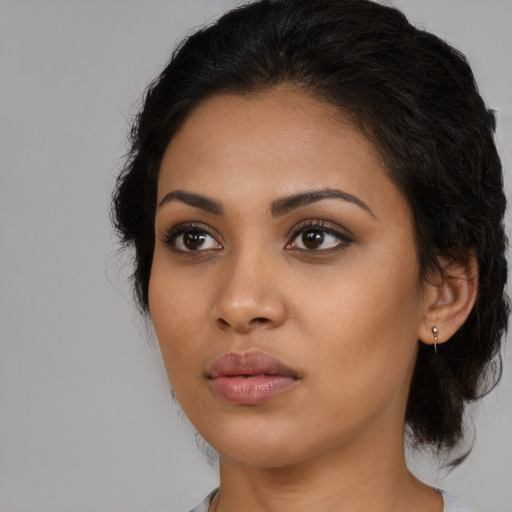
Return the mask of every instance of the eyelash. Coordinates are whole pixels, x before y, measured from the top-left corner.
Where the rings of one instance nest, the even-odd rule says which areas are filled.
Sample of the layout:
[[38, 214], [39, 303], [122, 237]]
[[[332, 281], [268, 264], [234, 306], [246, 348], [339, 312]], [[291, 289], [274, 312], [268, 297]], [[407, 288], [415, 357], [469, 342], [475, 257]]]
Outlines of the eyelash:
[[[289, 240], [284, 248], [307, 254], [327, 254], [340, 251], [344, 249], [352, 243], [353, 239], [341, 230], [333, 227], [332, 224], [322, 220], [307, 220], [300, 223], [294, 228], [289, 236]], [[203, 253], [212, 250], [219, 250], [223, 248], [221, 243], [218, 240], [218, 235], [213, 232], [208, 226], [200, 223], [188, 223], [178, 225], [170, 229], [165, 235], [162, 242], [178, 254], [194, 254]], [[315, 231], [326, 234], [338, 239], [339, 242], [333, 247], [325, 249], [312, 249], [294, 248], [293, 245], [301, 234], [309, 231]], [[198, 250], [186, 250], [178, 248], [176, 244], [178, 237], [188, 232], [194, 232], [207, 235], [213, 239], [221, 247], [217, 248]]]
[[162, 242], [174, 251], [180, 254], [195, 253], [200, 253], [206, 251], [196, 250], [198, 251], [180, 249], [176, 246], [176, 242], [179, 236], [189, 232], [193, 232], [205, 234], [212, 238], [220, 245], [222, 245], [217, 241], [218, 236], [212, 232], [212, 230], [206, 225], [198, 223], [187, 223], [178, 225], [170, 229], [165, 235]]
[[295, 250], [306, 254], [316, 253], [320, 255], [323, 254], [330, 254], [341, 251], [347, 247], [353, 242], [353, 238], [341, 230], [334, 227], [331, 223], [321, 220], [307, 220], [298, 224], [293, 230], [290, 236], [290, 242], [286, 243], [286, 248], [293, 249], [292, 244], [297, 240], [300, 235], [310, 231], [317, 231], [331, 236], [337, 239], [338, 243], [333, 247], [325, 249], [307, 249], [295, 248]]

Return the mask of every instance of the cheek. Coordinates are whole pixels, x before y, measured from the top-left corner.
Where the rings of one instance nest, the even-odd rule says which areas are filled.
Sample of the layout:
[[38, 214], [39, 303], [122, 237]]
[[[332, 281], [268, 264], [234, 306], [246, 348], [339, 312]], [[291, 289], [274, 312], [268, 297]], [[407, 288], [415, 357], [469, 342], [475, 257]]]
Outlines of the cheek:
[[373, 398], [377, 392], [390, 393], [408, 376], [416, 354], [418, 326], [422, 315], [422, 307], [415, 266], [402, 265], [400, 271], [393, 272], [388, 265], [386, 272], [382, 272], [373, 267], [345, 275], [340, 272], [337, 278], [332, 277], [327, 283], [309, 290], [309, 302], [295, 306], [298, 310], [307, 311], [299, 323], [299, 331], [305, 344], [311, 346], [303, 349], [310, 352], [312, 365], [318, 375], [328, 376], [334, 388], [344, 387], [343, 394], [352, 393]]
[[194, 373], [198, 372], [196, 360], [202, 352], [200, 346], [201, 334], [204, 330], [205, 325], [204, 316], [204, 304], [205, 294], [197, 294], [191, 286], [181, 286], [178, 279], [169, 277], [169, 273], [160, 273], [158, 266], [152, 271], [149, 287], [149, 298], [150, 314], [168, 375], [172, 385], [179, 380], [181, 374], [187, 375], [192, 368]]
[[[344, 265], [321, 274], [317, 273], [314, 278], [304, 278], [295, 289], [293, 308], [309, 328], [325, 328], [327, 332], [338, 333], [342, 338], [345, 333], [347, 344], [353, 336], [362, 342], [368, 334], [366, 342], [370, 343], [378, 337], [391, 329], [396, 333], [397, 341], [407, 332], [416, 331], [422, 312], [421, 292], [414, 257], [408, 258], [393, 263], [387, 262], [382, 252], [373, 262], [364, 262], [357, 252], [354, 257], [348, 258], [344, 261]], [[372, 331], [374, 336], [368, 336]]]

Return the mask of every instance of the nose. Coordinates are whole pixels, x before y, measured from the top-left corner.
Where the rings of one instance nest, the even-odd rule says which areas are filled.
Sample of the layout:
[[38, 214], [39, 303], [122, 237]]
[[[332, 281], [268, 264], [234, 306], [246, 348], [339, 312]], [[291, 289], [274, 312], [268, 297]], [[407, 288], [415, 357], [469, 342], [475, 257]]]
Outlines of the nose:
[[241, 333], [248, 333], [257, 329], [270, 329], [278, 327], [285, 322], [287, 315], [287, 309], [285, 299], [279, 285], [279, 270], [268, 261], [264, 261], [260, 258], [247, 256], [248, 257], [239, 257], [236, 261], [228, 263], [222, 273], [212, 309], [212, 318], [218, 327], [223, 330], [231, 330]]

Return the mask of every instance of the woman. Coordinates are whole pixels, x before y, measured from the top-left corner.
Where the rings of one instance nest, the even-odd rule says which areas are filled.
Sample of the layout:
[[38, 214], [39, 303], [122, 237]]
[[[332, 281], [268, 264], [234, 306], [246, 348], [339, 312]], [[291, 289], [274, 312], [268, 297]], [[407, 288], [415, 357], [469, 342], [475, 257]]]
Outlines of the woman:
[[135, 247], [134, 285], [141, 309], [151, 316], [173, 392], [190, 421], [220, 456], [220, 486], [194, 511], [404, 511], [431, 512], [467, 510], [450, 496], [417, 480], [407, 469], [404, 458], [405, 430], [417, 446], [430, 445], [439, 451], [454, 450], [463, 438], [463, 406], [485, 393], [495, 380], [493, 372], [508, 314], [503, 216], [505, 207], [500, 163], [493, 140], [493, 120], [477, 91], [470, 68], [462, 55], [438, 38], [411, 26], [399, 11], [367, 0], [281, 0], [254, 2], [226, 14], [217, 23], [190, 36], [173, 55], [170, 63], [149, 89], [133, 132], [130, 158], [118, 182], [114, 203], [115, 222], [125, 244]]

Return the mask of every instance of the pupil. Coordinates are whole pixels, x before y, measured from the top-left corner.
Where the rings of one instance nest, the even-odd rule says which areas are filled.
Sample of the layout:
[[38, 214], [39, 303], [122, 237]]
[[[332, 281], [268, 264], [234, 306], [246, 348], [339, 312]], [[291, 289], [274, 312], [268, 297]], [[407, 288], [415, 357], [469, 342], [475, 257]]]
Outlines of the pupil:
[[183, 242], [186, 247], [191, 250], [197, 249], [201, 247], [204, 243], [206, 238], [204, 234], [200, 232], [196, 231], [192, 231], [184, 234], [184, 238]]
[[321, 246], [324, 240], [324, 233], [320, 231], [316, 230], [312, 230], [310, 231], [304, 232], [302, 236], [302, 240], [305, 246], [310, 249], [315, 249]]

